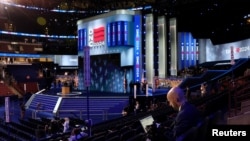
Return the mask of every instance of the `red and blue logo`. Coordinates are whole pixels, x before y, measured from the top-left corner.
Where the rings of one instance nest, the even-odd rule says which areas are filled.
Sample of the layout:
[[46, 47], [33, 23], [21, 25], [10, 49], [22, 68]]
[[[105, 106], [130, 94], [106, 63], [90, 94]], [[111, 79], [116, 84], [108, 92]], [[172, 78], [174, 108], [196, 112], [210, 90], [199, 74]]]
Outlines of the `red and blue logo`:
[[89, 35], [88, 33], [89, 38], [88, 43], [90, 47], [96, 46], [100, 46], [104, 45], [105, 41], [104, 43], [105, 39], [105, 27], [97, 27], [99, 28], [89, 29]]
[[93, 29], [94, 42], [100, 42], [105, 40], [105, 28], [104, 27], [101, 27]]

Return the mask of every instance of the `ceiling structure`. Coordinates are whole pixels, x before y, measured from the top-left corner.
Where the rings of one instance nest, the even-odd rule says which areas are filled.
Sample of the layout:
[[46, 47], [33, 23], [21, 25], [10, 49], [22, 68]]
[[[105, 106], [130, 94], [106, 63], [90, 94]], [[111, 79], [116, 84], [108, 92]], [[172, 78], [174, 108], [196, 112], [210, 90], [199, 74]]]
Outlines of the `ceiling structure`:
[[[6, 3], [0, 3], [0, 19], [6, 19], [15, 26], [14, 30], [18, 32], [33, 33], [37, 33], [42, 34], [46, 33], [54, 35], [69, 35], [76, 34], [76, 22], [77, 20], [104, 13], [105, 12], [120, 9], [129, 9], [141, 6], [150, 6], [153, 8], [146, 10], [156, 14], [157, 15], [166, 15], [167, 18], [176, 17], [178, 25], [178, 31], [191, 32], [195, 38], [210, 38], [214, 44], [219, 44], [227, 42], [231, 42], [248, 38], [250, 37], [250, 26], [249, 22], [250, 14], [249, 2], [246, 0], [229, 1], [231, 0], [12, 0], [14, 4], [19, 4], [26, 7], [6, 5]], [[62, 10], [65, 12], [56, 12], [56, 10]], [[7, 2], [11, 0], [3, 0]]]
[[240, 40], [250, 38], [250, 24], [249, 20], [250, 16], [250, 9], [249, 7], [250, 1], [240, 0], [235, 1], [231, 0], [192, 0], [195, 2], [185, 3], [178, 5], [175, 10], [179, 13], [176, 14], [179, 22], [179, 27], [180, 32], [182, 30], [191, 31], [195, 37], [200, 38], [210, 38], [214, 44], [218, 44], [237, 41]]

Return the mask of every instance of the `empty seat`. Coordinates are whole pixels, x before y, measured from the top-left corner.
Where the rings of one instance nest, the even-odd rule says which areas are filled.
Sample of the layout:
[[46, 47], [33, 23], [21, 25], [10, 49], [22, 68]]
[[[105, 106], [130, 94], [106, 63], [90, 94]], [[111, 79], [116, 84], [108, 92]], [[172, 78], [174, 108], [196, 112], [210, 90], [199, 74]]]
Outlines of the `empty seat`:
[[197, 131], [198, 127], [197, 126], [190, 128], [190, 129], [178, 137], [177, 136], [176, 141], [194, 141], [196, 137], [197, 133]]
[[144, 133], [141, 133], [137, 134], [133, 136], [132, 136], [125, 141], [145, 141], [146, 139], [146, 134]]
[[207, 117], [199, 123], [196, 127], [197, 127], [197, 135], [195, 141], [205, 141], [206, 139], [207, 130], [210, 118], [209, 120], [209, 117]]
[[96, 137], [91, 140], [92, 141], [105, 141], [105, 135], [101, 135], [101, 136]]
[[118, 130], [116, 130], [111, 132], [110, 132], [106, 134], [105, 139], [106, 137], [106, 140], [111, 138], [119, 134]]
[[120, 134], [121, 138], [120, 137], [121, 140], [119, 141], [125, 141], [129, 138], [135, 135], [135, 129], [131, 129], [129, 130], [128, 130]]
[[119, 141], [120, 140], [120, 136], [118, 135], [116, 135], [109, 138], [105, 138], [107, 139], [104, 141]]

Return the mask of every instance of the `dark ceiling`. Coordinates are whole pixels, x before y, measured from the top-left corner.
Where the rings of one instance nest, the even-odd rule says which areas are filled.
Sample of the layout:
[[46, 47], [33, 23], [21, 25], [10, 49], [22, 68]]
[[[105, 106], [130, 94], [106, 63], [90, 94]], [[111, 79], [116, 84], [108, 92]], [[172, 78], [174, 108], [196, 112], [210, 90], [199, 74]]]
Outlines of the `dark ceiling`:
[[[100, 14], [105, 10], [125, 9], [134, 7], [151, 5], [153, 9], [145, 10], [145, 13], [154, 11], [155, 14], [164, 15], [169, 18], [173, 17], [177, 17], [178, 27], [178, 31], [192, 32], [195, 38], [211, 38], [214, 44], [218, 44], [245, 39], [250, 37], [250, 26], [248, 22], [248, 14], [250, 14], [249, 2], [246, 0], [239, 0], [235, 1], [231, 0], [38, 0], [15, 0], [16, 3], [26, 6], [35, 7], [39, 7], [41, 10], [37, 10], [17, 7], [0, 3], [0, 19], [4, 19], [5, 17], [13, 24], [15, 28], [14, 30], [18, 32], [33, 33], [39, 33], [44, 34], [47, 26], [49, 34], [58, 35], [69, 35], [76, 34], [76, 21], [88, 17]], [[66, 13], [50, 12], [54, 9], [67, 10], [75, 10], [79, 12]]]
[[236, 0], [196, 0], [197, 2], [178, 5], [175, 10], [177, 12], [177, 16], [179, 20], [179, 30], [187, 31], [191, 31], [195, 37], [200, 38], [210, 38], [214, 44], [218, 44], [236, 41], [248, 38], [250, 37], [250, 24], [248, 16], [250, 16], [250, 9], [249, 7], [250, 1], [240, 0], [234, 1]]

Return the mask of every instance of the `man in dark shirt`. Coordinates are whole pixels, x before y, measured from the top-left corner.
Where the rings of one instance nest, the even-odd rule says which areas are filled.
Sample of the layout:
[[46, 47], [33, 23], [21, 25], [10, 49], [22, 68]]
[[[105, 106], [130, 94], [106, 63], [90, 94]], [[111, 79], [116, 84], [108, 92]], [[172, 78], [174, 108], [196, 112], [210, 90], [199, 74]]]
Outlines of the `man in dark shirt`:
[[169, 127], [171, 134], [168, 133], [168, 137], [166, 137], [170, 140], [173, 140], [184, 133], [189, 129], [192, 127], [197, 126], [201, 119], [200, 113], [196, 107], [190, 103], [188, 102], [182, 89], [178, 87], [174, 87], [170, 89], [166, 96], [170, 106], [174, 108], [173, 109], [177, 110], [178, 112], [171, 126]]
[[20, 104], [21, 115], [21, 119], [23, 119], [25, 117], [26, 107], [25, 109], [25, 105], [22, 101]]

